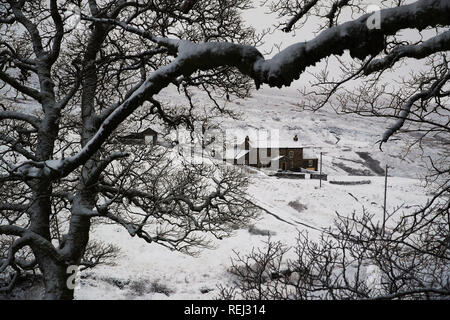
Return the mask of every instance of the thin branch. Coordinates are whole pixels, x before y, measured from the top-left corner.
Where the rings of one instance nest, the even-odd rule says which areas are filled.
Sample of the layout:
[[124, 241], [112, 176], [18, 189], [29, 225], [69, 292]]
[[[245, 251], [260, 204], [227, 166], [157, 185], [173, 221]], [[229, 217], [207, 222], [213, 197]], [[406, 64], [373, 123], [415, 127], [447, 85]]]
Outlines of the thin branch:
[[317, 4], [318, 0], [312, 0], [310, 1], [305, 3], [305, 5], [301, 8], [299, 12], [287, 22], [285, 27], [282, 30], [285, 32], [290, 32], [297, 21], [299, 20], [307, 14], [310, 10], [312, 8]]
[[389, 54], [382, 58], [374, 60], [364, 68], [364, 74], [368, 75], [375, 72], [392, 67], [396, 62], [405, 57], [419, 59], [424, 58], [434, 53], [444, 51], [450, 50], [450, 30], [429, 39], [418, 45], [403, 45], [395, 47]]
[[32, 125], [34, 128], [39, 129], [41, 120], [36, 117], [32, 115], [14, 111], [0, 111], [0, 120], [8, 119], [12, 119], [24, 121]]
[[18, 81], [6, 73], [2, 71], [0, 71], [0, 80], [4, 81], [5, 82], [20, 92], [34, 99], [39, 102], [41, 102], [41, 97], [40, 92], [32, 88], [26, 86], [22, 84]]
[[419, 92], [414, 95], [405, 101], [402, 107], [399, 115], [399, 119], [390, 127], [385, 131], [381, 140], [380, 145], [380, 150], [383, 143], [387, 142], [388, 140], [394, 133], [402, 128], [407, 118], [410, 113], [411, 108], [414, 104], [414, 103], [420, 99], [424, 100], [436, 95], [439, 91], [445, 84], [450, 78], [450, 71], [448, 71], [439, 79], [432, 85], [430, 89]]

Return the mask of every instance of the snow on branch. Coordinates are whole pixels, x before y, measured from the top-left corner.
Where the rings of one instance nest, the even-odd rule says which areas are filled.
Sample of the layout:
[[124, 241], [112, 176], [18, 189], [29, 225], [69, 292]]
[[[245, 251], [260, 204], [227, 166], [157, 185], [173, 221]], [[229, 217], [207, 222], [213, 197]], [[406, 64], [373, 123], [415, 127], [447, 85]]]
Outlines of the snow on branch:
[[106, 168], [109, 164], [116, 160], [129, 156], [129, 153], [115, 152], [109, 156], [105, 159], [101, 160], [99, 163], [90, 175], [85, 183], [86, 185], [90, 185], [96, 181], [97, 181], [100, 175]]
[[388, 68], [392, 67], [396, 62], [405, 57], [419, 59], [424, 58], [434, 53], [443, 51], [450, 50], [450, 30], [449, 30], [425, 41], [423, 43], [416, 45], [401, 45], [394, 48], [389, 54], [382, 58], [374, 60], [369, 63], [364, 70], [364, 74], [368, 74]]
[[255, 61], [264, 59], [258, 50], [251, 46], [241, 45], [229, 43], [203, 43], [197, 44], [186, 41], [179, 41], [178, 46], [178, 56], [169, 64], [153, 72], [139, 88], [129, 97], [119, 105], [109, 115], [102, 123], [99, 129], [92, 139], [88, 142], [78, 154], [62, 161], [61, 172], [61, 176], [67, 175], [78, 166], [84, 163], [99, 149], [101, 145], [117, 127], [118, 125], [147, 100], [171, 83], [173, 80], [182, 75], [187, 76], [199, 70], [206, 70], [225, 65], [237, 67], [244, 74], [252, 76], [253, 72], [252, 68]]
[[63, 257], [53, 245], [50, 241], [36, 233], [14, 225], [0, 225], [0, 235], [7, 235], [16, 236], [20, 237], [13, 243], [9, 249], [8, 256], [6, 260], [0, 265], [0, 273], [4, 271], [9, 264], [14, 260], [14, 256], [17, 251], [22, 248], [28, 245], [32, 244], [41, 247], [43, 251], [52, 257], [59, 261], [63, 261]]
[[399, 119], [390, 127], [385, 131], [382, 137], [380, 144], [380, 150], [383, 143], [388, 141], [388, 140], [394, 133], [402, 128], [406, 120], [410, 113], [411, 109], [415, 102], [419, 100], [425, 100], [437, 95], [441, 89], [450, 79], [450, 72], [447, 68], [447, 71], [443, 74], [441, 78], [437, 79], [430, 88], [431, 89], [421, 91], [415, 94], [408, 99], [406, 101], [403, 105], [399, 114]]
[[24, 85], [14, 78], [6, 73], [7, 72], [0, 71], [0, 79], [18, 91], [34, 99], [39, 102], [41, 102], [41, 95], [39, 91]]
[[328, 56], [343, 54], [345, 50], [349, 50], [351, 56], [361, 59], [378, 54], [384, 47], [384, 36], [394, 34], [401, 29], [412, 28], [420, 29], [440, 25], [450, 25], [450, 0], [420, 0], [412, 4], [381, 10], [380, 15], [381, 19], [380, 28], [372, 28], [367, 23], [372, 14], [366, 14], [355, 20], [327, 29], [310, 41], [298, 43], [288, 47], [276, 55], [271, 59], [265, 60], [261, 53], [253, 46], [230, 43], [211, 42], [201, 43], [157, 37], [135, 27], [116, 20], [84, 17], [84, 19], [100, 23], [114, 24], [128, 31], [142, 36], [161, 46], [168, 48], [170, 53], [176, 57], [171, 63], [153, 72], [138, 89], [120, 104], [107, 116], [94, 136], [82, 149], [79, 153], [62, 161], [57, 177], [65, 176], [84, 163], [97, 152], [112, 132], [132, 113], [146, 101], [159, 92], [180, 76], [189, 76], [195, 72], [225, 66], [237, 68], [241, 73], [254, 79], [257, 88], [265, 83], [272, 87], [289, 86], [308, 66], [312, 66]]
[[0, 273], [1, 273], [6, 270], [7, 267], [13, 263], [15, 254], [18, 253], [16, 252], [30, 243], [30, 237], [25, 234], [23, 234], [25, 235], [13, 242], [13, 243], [9, 248], [8, 253], [6, 259], [3, 260], [1, 265], [0, 266]]
[[[245, 70], [242, 70], [242, 62], [239, 70], [254, 79], [257, 87], [264, 83], [278, 87], [289, 86], [308, 66], [312, 66], [330, 55], [341, 55], [348, 49], [352, 57], [363, 59], [371, 55], [376, 55], [384, 49], [384, 36], [394, 34], [400, 30], [408, 28], [423, 29], [427, 27], [441, 25], [450, 25], [450, 0], [420, 0], [412, 4], [386, 9], [380, 11], [380, 28], [375, 28], [368, 23], [373, 13], [366, 14], [355, 20], [327, 29], [310, 41], [293, 44], [280, 52], [271, 59], [265, 60], [256, 48], [242, 50], [242, 55], [236, 59], [246, 61]], [[180, 55], [180, 47], [187, 48], [187, 43], [192, 50], [184, 50], [185, 58], [194, 58], [208, 46], [211, 54], [206, 57], [213, 62], [211, 67], [222, 66], [236, 66], [236, 61], [230, 61], [230, 49], [236, 49], [239, 45], [243, 48], [248, 47], [236, 44], [212, 43], [200, 43], [196, 44], [186, 41], [157, 37], [146, 31], [113, 19], [104, 19], [89, 17], [84, 17], [85, 20], [114, 24], [128, 31], [139, 35], [152, 41], [157, 44], [168, 48], [170, 53]], [[202, 66], [203, 62], [197, 64], [192, 60], [192, 72], [207, 69], [209, 66]], [[251, 50], [251, 55], [261, 57], [257, 59], [247, 59]], [[221, 58], [221, 61], [213, 61]]]
[[305, 3], [305, 4], [298, 13], [291, 18], [286, 24], [286, 25], [282, 30], [285, 32], [290, 32], [297, 21], [299, 20], [307, 14], [311, 8], [312, 8], [317, 4], [318, 0], [311, 0]]
[[8, 119], [12, 119], [24, 121], [30, 124], [35, 128], [38, 129], [40, 125], [40, 120], [36, 117], [29, 114], [21, 113], [22, 112], [8, 111], [0, 111], [0, 120]]
[[264, 83], [279, 87], [291, 85], [292, 81], [298, 79], [300, 75], [308, 66], [312, 66], [328, 56], [343, 54], [345, 50], [349, 50], [351, 56], [362, 60], [367, 56], [379, 54], [384, 48], [384, 36], [394, 34], [400, 30], [409, 28], [422, 29], [433, 26], [450, 24], [450, 0], [421, 0], [411, 4], [387, 9], [380, 10], [380, 28], [373, 28], [367, 23], [373, 13], [363, 15], [359, 18], [328, 29], [322, 32], [316, 37], [310, 41], [294, 44], [283, 50], [271, 59], [257, 61], [254, 67], [255, 74], [254, 78], [257, 85]]
[[59, 55], [64, 34], [64, 31], [62, 18], [58, 11], [58, 6], [56, 0], [50, 0], [50, 10], [52, 19], [56, 28], [56, 33], [53, 39], [53, 45], [51, 50], [46, 57], [48, 61], [51, 65], [56, 61]]
[[107, 18], [101, 18], [85, 16], [83, 15], [81, 19], [83, 20], [90, 21], [98, 23], [102, 23], [115, 25], [129, 32], [136, 34], [157, 44], [164, 47], [168, 48], [170, 53], [177, 52], [179, 41], [178, 40], [155, 36], [151, 33], [128, 24], [124, 22], [113, 19]]

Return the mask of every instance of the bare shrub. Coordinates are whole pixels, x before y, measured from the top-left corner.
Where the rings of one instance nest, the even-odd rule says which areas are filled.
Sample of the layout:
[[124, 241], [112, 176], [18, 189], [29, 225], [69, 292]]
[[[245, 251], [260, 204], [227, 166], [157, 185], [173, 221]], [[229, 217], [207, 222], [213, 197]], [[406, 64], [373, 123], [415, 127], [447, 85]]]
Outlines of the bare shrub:
[[132, 281], [130, 285], [130, 290], [134, 293], [139, 296], [141, 296], [148, 292], [147, 285], [147, 283], [143, 280], [134, 280], [136, 281]]
[[253, 225], [252, 225], [248, 228], [248, 232], [253, 235], [269, 236], [276, 235], [276, 232], [274, 231], [269, 230], [265, 229], [260, 229], [256, 227]]
[[[400, 214], [396, 223], [385, 229], [366, 211], [361, 214], [354, 213], [348, 217], [338, 216], [335, 227], [324, 231], [318, 241], [311, 241], [305, 232], [300, 233], [294, 247], [295, 253], [294, 257], [285, 257], [288, 250], [282, 243], [268, 241], [263, 248], [253, 250], [250, 254], [243, 256], [236, 254], [230, 270], [234, 284], [228, 287], [220, 287], [219, 298], [230, 299], [376, 299], [448, 299], [450, 295], [450, 247], [447, 216], [442, 216], [443, 208], [448, 215], [448, 204], [442, 208], [435, 208], [431, 211], [415, 212], [411, 214]], [[394, 217], [394, 212], [389, 215], [388, 222]], [[432, 217], [440, 211], [441, 215]], [[428, 219], [434, 219], [431, 225]]]
[[297, 200], [293, 201], [291, 201], [287, 204], [294, 209], [299, 212], [305, 211], [307, 208], [307, 206], [306, 205], [301, 203]]
[[150, 284], [150, 292], [152, 292], [164, 294], [167, 296], [168, 296], [175, 292], [174, 290], [170, 288], [164, 283], [162, 283], [160, 279], [155, 279], [157, 280], [153, 280]]

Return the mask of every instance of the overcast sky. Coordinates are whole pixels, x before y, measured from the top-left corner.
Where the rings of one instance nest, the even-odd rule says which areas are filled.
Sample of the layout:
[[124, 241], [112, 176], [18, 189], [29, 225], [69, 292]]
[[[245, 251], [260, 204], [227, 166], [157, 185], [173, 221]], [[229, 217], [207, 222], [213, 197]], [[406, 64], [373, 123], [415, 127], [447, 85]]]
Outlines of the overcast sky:
[[[304, 27], [299, 30], [288, 33], [278, 30], [266, 36], [264, 45], [259, 49], [264, 53], [266, 58], [269, 58], [278, 52], [274, 45], [281, 45], [281, 50], [294, 43], [311, 40], [314, 36], [313, 30], [317, 30], [318, 19], [311, 19]], [[248, 25], [253, 26], [256, 30], [260, 32], [264, 29], [277, 23], [276, 15], [268, 13], [268, 8], [259, 7], [260, 0], [254, 0], [255, 8], [244, 12], [244, 18]], [[407, 76], [413, 70], [417, 70], [424, 67], [423, 61], [414, 61], [416, 62], [404, 65], [392, 75], [386, 75], [387, 79], [393, 79], [400, 76]], [[305, 73], [301, 75], [300, 79], [294, 82], [291, 86], [293, 88], [300, 88], [304, 86], [308, 86], [308, 82], [314, 78], [307, 73], [317, 71], [325, 65], [322, 63], [313, 68], [308, 68]], [[415, 30], [405, 30], [400, 33], [406, 40], [419, 40], [419, 33]], [[421, 32], [425, 39], [433, 35], [433, 31]], [[377, 0], [366, 2], [367, 5], [380, 5], [381, 1]], [[353, 18], [348, 14], [344, 16], [345, 21], [356, 19], [358, 15], [354, 16]], [[338, 70], [339, 65], [329, 66], [329, 70]], [[278, 20], [285, 23], [288, 19]], [[407, 3], [416, 2], [412, 0], [408, 0]], [[272, 49], [271, 55], [266, 53]]]

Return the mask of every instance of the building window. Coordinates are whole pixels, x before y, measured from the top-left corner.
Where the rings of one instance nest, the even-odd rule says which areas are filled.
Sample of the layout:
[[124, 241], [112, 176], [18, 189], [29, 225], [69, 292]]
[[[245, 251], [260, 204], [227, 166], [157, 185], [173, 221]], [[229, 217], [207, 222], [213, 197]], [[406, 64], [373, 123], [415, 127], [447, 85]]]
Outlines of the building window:
[[290, 159], [294, 158], [294, 151], [289, 151], [289, 158], [292, 158]]
[[308, 160], [308, 167], [313, 167], [314, 166], [313, 161], [314, 160]]
[[267, 150], [267, 156], [270, 157], [271, 157], [271, 150], [269, 147]]

